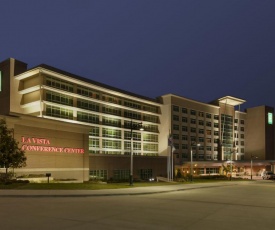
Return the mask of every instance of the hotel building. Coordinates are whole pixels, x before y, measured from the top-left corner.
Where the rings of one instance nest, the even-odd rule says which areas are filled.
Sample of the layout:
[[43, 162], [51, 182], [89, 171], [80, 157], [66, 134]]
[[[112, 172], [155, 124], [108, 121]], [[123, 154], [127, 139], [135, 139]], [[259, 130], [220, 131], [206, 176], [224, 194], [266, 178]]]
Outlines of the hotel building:
[[[242, 113], [240, 107], [246, 100], [229, 96], [218, 99], [210, 103], [204, 103], [171, 94], [164, 95], [153, 99], [122, 90], [69, 73], [44, 64], [28, 69], [26, 63], [10, 58], [0, 63], [0, 116], [6, 120], [9, 127], [14, 129], [14, 135], [26, 153], [27, 159], [27, 167], [14, 170], [18, 174], [36, 174], [51, 173], [54, 178], [61, 179], [67, 178], [86, 181], [94, 177], [111, 180], [128, 180], [131, 169], [130, 165], [131, 151], [133, 155], [133, 178], [145, 180], [152, 177], [167, 176], [167, 162], [171, 156], [175, 175], [178, 170], [183, 174], [190, 173], [191, 151], [195, 174], [206, 174], [221, 173], [222, 165], [232, 160], [238, 172], [249, 173], [252, 158], [254, 162], [253, 173], [260, 173], [263, 169], [273, 170], [274, 158], [274, 141], [273, 108], [264, 106], [248, 109]], [[168, 138], [171, 134], [173, 138], [173, 152], [168, 143]], [[141, 123], [144, 131], [137, 130]]]

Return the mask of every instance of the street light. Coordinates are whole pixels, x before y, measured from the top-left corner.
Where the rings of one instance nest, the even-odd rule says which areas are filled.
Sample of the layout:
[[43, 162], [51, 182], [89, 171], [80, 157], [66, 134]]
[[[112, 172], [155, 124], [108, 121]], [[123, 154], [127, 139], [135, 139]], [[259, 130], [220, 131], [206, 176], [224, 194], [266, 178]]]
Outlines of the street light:
[[192, 142], [191, 145], [191, 155], [190, 153], [191, 157], [191, 168], [190, 166], [191, 170], [191, 181], [193, 181], [193, 155], [192, 150], [193, 146], [196, 146], [197, 147], [201, 145], [196, 143], [197, 142]]
[[129, 180], [130, 186], [133, 186], [133, 130], [134, 130], [138, 129], [142, 131], [144, 130], [142, 126], [142, 122], [135, 124], [133, 124], [132, 119], [130, 125], [131, 131], [130, 135], [131, 139], [131, 144], [130, 161], [130, 173]]
[[250, 167], [251, 171], [251, 181], [252, 179], [252, 175], [253, 161], [253, 157], [258, 158], [257, 156], [253, 156], [251, 153], [251, 163]]

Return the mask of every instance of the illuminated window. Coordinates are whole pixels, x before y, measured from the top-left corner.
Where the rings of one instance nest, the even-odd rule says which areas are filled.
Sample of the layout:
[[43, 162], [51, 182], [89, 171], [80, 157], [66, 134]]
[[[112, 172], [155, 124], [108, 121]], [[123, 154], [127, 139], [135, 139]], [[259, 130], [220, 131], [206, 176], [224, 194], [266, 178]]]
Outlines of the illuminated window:
[[273, 122], [273, 114], [272, 113], [268, 113], [268, 124], [271, 124], [272, 126]]
[[120, 139], [121, 137], [121, 130], [114, 129], [104, 128], [102, 130], [102, 135], [103, 137], [116, 138]]
[[[158, 135], [145, 133], [143, 135], [143, 141], [154, 142], [158, 142]], [[179, 139], [179, 135], [178, 134], [174, 134], [173, 137], [175, 140], [176, 138]]]
[[51, 106], [47, 105], [46, 108], [46, 115], [49, 116], [55, 117], [68, 119], [73, 120], [73, 111], [71, 110], [66, 109], [53, 106]]
[[81, 112], [78, 111], [77, 114], [77, 120], [79, 121], [91, 123], [98, 124], [99, 122], [99, 116], [97, 115], [87, 113]]

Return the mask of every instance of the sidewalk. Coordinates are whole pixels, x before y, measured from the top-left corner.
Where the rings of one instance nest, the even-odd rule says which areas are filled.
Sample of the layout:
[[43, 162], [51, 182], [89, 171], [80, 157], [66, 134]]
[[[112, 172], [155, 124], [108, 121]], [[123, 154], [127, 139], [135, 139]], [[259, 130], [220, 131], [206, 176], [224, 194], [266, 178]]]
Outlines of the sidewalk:
[[[173, 192], [186, 190], [206, 188], [213, 187], [219, 187], [236, 185], [239, 183], [234, 181], [230, 182], [226, 182], [204, 183], [185, 184], [169, 185], [156, 186], [140, 187], [135, 187], [135, 186], [127, 188], [117, 189], [92, 190], [0, 190], [0, 197], [80, 197], [103, 196], [111, 196], [134, 195], [139, 195], [163, 193]], [[250, 181], [247, 183], [251, 183]], [[240, 182], [243, 183], [245, 182]]]

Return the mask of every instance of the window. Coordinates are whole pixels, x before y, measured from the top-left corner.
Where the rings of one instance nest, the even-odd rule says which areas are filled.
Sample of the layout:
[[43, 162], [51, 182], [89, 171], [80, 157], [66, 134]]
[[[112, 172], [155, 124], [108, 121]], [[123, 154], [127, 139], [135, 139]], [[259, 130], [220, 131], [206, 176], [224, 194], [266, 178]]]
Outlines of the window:
[[206, 130], [206, 135], [211, 135], [211, 130]]
[[206, 146], [206, 150], [209, 151], [213, 150], [212, 149], [211, 146]]
[[198, 141], [200, 142], [204, 142], [204, 138], [203, 137], [199, 137]]
[[89, 174], [89, 177], [92, 179], [107, 180], [107, 170], [91, 170]]
[[146, 116], [144, 113], [143, 117], [143, 121], [153, 122], [154, 123], [158, 123], [158, 117], [153, 115], [149, 115], [147, 113]]
[[238, 123], [238, 119], [234, 119], [234, 123]]
[[214, 135], [217, 136], [219, 136], [219, 131], [214, 131]]
[[186, 140], [187, 141], [188, 140], [188, 136], [186, 135], [182, 135], [182, 140]]
[[190, 113], [192, 115], [196, 115], [196, 111], [195, 110], [191, 110]]
[[89, 134], [91, 136], [97, 136], [98, 138], [99, 134], [99, 127], [96, 127], [92, 126], [90, 131]]
[[190, 138], [191, 142], [196, 142], [196, 137], [195, 136], [191, 136]]
[[121, 171], [121, 169], [117, 169], [113, 171], [114, 175], [114, 179], [119, 180], [124, 180], [128, 179], [130, 174], [130, 170], [126, 169], [127, 170], [122, 169]]
[[121, 149], [121, 141], [111, 140], [103, 139], [102, 142], [103, 148], [112, 149]]
[[186, 144], [182, 144], [182, 149], [188, 149], [188, 145]]
[[241, 120], [241, 124], [244, 124], [244, 120]]
[[218, 174], [219, 172], [219, 168], [206, 168], [206, 174]]
[[179, 106], [173, 105], [173, 111], [175, 112], [179, 112]]
[[108, 117], [103, 117], [102, 122], [103, 125], [113, 126], [117, 127], [121, 127], [121, 121], [122, 120]]
[[204, 125], [204, 121], [203, 120], [199, 120], [199, 125], [203, 126]]
[[99, 139], [98, 139], [92, 138], [94, 139], [89, 139], [89, 150], [94, 150], [94, 148], [99, 148]]
[[59, 89], [70, 92], [73, 92], [73, 84], [59, 79], [53, 77], [47, 76], [46, 79], [46, 85], [51, 87]]
[[[140, 141], [141, 139], [141, 133], [136, 132], [132, 132], [132, 136], [133, 140], [138, 141], [136, 140]], [[124, 131], [124, 139], [129, 140], [131, 139], [131, 132], [129, 131]]]
[[202, 145], [201, 145], [197, 148], [200, 150], [204, 150], [204, 146]]
[[173, 134], [173, 139], [178, 140], [179, 138], [179, 134]]
[[173, 115], [173, 120], [175, 121], [179, 121], [179, 116], [177, 115]]
[[99, 104], [97, 103], [86, 100], [81, 99], [77, 99], [77, 107], [80, 108], [93, 111], [99, 111]]
[[[133, 142], [133, 150], [141, 150], [141, 143], [139, 142]], [[124, 144], [124, 149], [127, 150], [131, 150], [131, 142], [127, 141], [125, 141]]]
[[241, 145], [244, 146], [244, 141], [241, 141]]
[[139, 172], [140, 177], [142, 180], [146, 180], [153, 177], [153, 170], [151, 169], [140, 169]]
[[183, 159], [187, 159], [188, 158], [188, 154], [186, 153], [182, 153], [182, 157]]
[[207, 113], [206, 114], [206, 118], [210, 118], [211, 120], [211, 114]]
[[141, 105], [139, 103], [132, 101], [125, 100], [124, 102], [124, 106], [136, 109], [141, 109]]
[[182, 113], [187, 114], [188, 112], [187, 108], [182, 108]]
[[[143, 141], [154, 142], [158, 142], [158, 135], [153, 134], [143, 133]], [[174, 134], [178, 136], [180, 135], [176, 134]], [[179, 138], [180, 137], [177, 138], [178, 140]], [[174, 138], [175, 140], [175, 137], [173, 137]]]
[[188, 120], [187, 117], [182, 117], [182, 122], [187, 123]]
[[99, 99], [100, 97], [100, 96], [99, 92], [97, 92], [91, 89], [85, 88], [87, 87], [78, 86], [77, 89], [77, 94], [87, 97], [93, 98], [95, 99]]
[[211, 138], [207, 138], [206, 141], [207, 143], [211, 143]]
[[49, 91], [46, 91], [46, 100], [52, 102], [54, 102], [60, 104], [66, 105], [73, 106], [73, 97], [65, 95], [62, 94]]
[[202, 112], [198, 112], [198, 116], [200, 117], [204, 117], [204, 113]]
[[47, 105], [46, 108], [46, 115], [49, 116], [61, 118], [73, 120], [73, 111], [68, 109], [61, 108], [53, 106], [51, 106]]
[[241, 134], [240, 136], [243, 140], [244, 138], [244, 134]]
[[173, 130], [179, 130], [179, 125], [175, 125], [174, 123], [173, 128]]
[[199, 134], [204, 134], [204, 129], [199, 129]]
[[196, 119], [191, 119], [191, 124], [196, 124]]
[[199, 154], [198, 156], [199, 160], [203, 160], [204, 158], [204, 154]]
[[81, 112], [78, 111], [77, 114], [77, 120], [80, 121], [90, 123], [98, 124], [99, 122], [99, 116], [97, 115], [87, 113]]
[[212, 126], [211, 122], [206, 122], [206, 126], [211, 127]]
[[114, 115], [121, 116], [121, 109], [116, 107], [108, 106], [103, 106], [102, 111], [104, 113], [110, 114]]
[[158, 144], [148, 143], [144, 143], [143, 146], [143, 150], [146, 151], [153, 151], [157, 152], [158, 150]]
[[141, 120], [141, 113], [136, 112], [127, 110], [124, 110], [124, 117], [138, 120]]
[[217, 128], [219, 128], [219, 123], [214, 123], [214, 127]]
[[214, 119], [217, 120], [219, 120], [219, 115], [214, 115]]
[[121, 130], [112, 129], [108, 128], [103, 128], [102, 131], [102, 136], [104, 137], [115, 138], [119, 138], [120, 140], [121, 136]]
[[244, 131], [244, 127], [241, 127], [240, 130], [243, 131]]
[[187, 126], [182, 126], [182, 131], [183, 131], [187, 132], [188, 130]]
[[191, 132], [194, 133], [196, 133], [196, 128], [191, 128]]
[[105, 101], [116, 104], [120, 104], [121, 106], [121, 99], [120, 99], [117, 97], [116, 97], [109, 95], [106, 94], [102, 95], [102, 100]]

